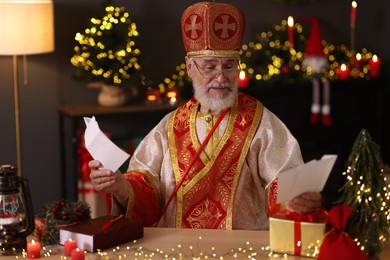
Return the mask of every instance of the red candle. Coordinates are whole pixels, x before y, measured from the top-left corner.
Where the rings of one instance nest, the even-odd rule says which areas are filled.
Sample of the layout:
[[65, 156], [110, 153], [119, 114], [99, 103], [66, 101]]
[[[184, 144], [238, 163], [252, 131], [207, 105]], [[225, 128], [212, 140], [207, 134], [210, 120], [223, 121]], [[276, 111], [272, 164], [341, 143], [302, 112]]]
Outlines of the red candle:
[[358, 52], [355, 56], [354, 60], [353, 58], [354, 67], [360, 71], [364, 70], [363, 69], [364, 60], [363, 59], [361, 54], [359, 53]]
[[77, 248], [73, 250], [72, 249], [71, 255], [71, 259], [74, 260], [83, 260], [85, 259], [85, 255], [84, 250], [79, 250], [81, 249]]
[[75, 240], [70, 239], [67, 241], [65, 241], [64, 246], [64, 252], [65, 256], [71, 256], [72, 250], [76, 249], [77, 247], [77, 241]]
[[249, 83], [249, 79], [246, 75], [244, 71], [240, 71], [238, 79], [238, 87], [240, 88], [244, 88], [248, 87]]
[[292, 47], [294, 44], [294, 20], [292, 16], [289, 16], [287, 21], [288, 27], [288, 40], [290, 43]]
[[351, 18], [350, 22], [351, 28], [355, 29], [356, 17], [357, 3], [356, 1], [352, 1], [351, 6], [351, 15], [350, 20]]
[[31, 240], [33, 241], [27, 243], [27, 258], [32, 259], [36, 258], [40, 258], [40, 254], [41, 246], [40, 242], [38, 242], [34, 240]]
[[378, 57], [377, 55], [373, 55], [373, 57], [369, 60], [369, 64], [370, 70], [369, 72], [371, 77], [378, 77], [380, 73], [380, 69], [381, 61]]
[[342, 64], [338, 69], [338, 75], [339, 79], [344, 80], [348, 79], [349, 78], [349, 74], [350, 70], [348, 66], [346, 64]]

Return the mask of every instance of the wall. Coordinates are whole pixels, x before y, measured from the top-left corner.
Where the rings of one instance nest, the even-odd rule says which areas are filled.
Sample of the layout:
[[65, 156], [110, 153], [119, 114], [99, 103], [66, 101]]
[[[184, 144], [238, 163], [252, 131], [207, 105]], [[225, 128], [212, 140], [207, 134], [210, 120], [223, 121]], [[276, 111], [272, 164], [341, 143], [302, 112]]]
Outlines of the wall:
[[[28, 56], [28, 71], [29, 85], [21, 88], [21, 111], [23, 162], [23, 175], [29, 179], [35, 211], [50, 200], [59, 199], [61, 185], [59, 175], [59, 134], [57, 109], [59, 104], [86, 102], [96, 102], [97, 91], [86, 88], [84, 83], [72, 80], [74, 70], [69, 61], [73, 53], [75, 33], [85, 29], [90, 18], [99, 16], [101, 0], [54, 0], [55, 12], [55, 31], [56, 49], [54, 53]], [[141, 35], [139, 41], [144, 59], [144, 70], [157, 84], [172, 73], [176, 65], [183, 62], [185, 53], [182, 45], [180, 33], [180, 14], [188, 4], [197, 1], [149, 0], [135, 0], [121, 1], [117, 0], [113, 3], [125, 6], [137, 24]], [[247, 15], [247, 31], [245, 35], [245, 41], [253, 40], [255, 34], [267, 29], [269, 25], [277, 23], [291, 14], [297, 21], [300, 16], [312, 15], [318, 17], [323, 33], [323, 38], [336, 44], [349, 43], [349, 24], [350, 0], [318, 0], [311, 3], [283, 6], [271, 0], [238, 0], [236, 1], [225, 1], [239, 5]], [[390, 60], [390, 51], [386, 46], [389, 41], [390, 18], [384, 13], [390, 9], [389, 0], [372, 0], [370, 1], [358, 1], [356, 44], [357, 48], [366, 47], [371, 51], [377, 53], [385, 60]], [[12, 64], [12, 57], [0, 57], [0, 164], [8, 163], [16, 165], [15, 137], [14, 130]]]

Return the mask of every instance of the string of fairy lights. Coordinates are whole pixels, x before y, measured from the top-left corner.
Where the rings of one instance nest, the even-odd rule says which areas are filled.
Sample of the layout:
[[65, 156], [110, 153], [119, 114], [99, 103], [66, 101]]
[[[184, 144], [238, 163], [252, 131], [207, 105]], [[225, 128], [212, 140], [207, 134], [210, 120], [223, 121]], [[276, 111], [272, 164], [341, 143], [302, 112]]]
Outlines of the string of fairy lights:
[[[207, 243], [207, 246], [204, 245], [202, 236], [198, 236], [197, 238], [194, 238], [194, 245], [188, 245], [178, 244], [175, 246], [165, 250], [160, 248], [150, 248], [139, 245], [139, 241], [135, 240], [129, 244], [115, 247], [110, 250], [102, 251], [98, 250], [96, 253], [92, 253], [84, 251], [85, 259], [168, 259], [191, 259], [195, 260], [208, 259], [248, 259], [271, 258], [279, 258], [288, 259], [290, 257], [295, 259], [295, 256], [282, 253], [272, 252], [269, 246], [254, 246], [248, 241], [243, 244], [243, 245], [223, 251], [220, 250], [217, 246]], [[41, 257], [44, 258], [58, 256], [59, 259], [70, 259], [70, 257], [64, 256], [62, 250], [59, 246], [55, 247], [50, 246], [48, 247], [43, 247]], [[312, 245], [306, 249], [302, 249], [305, 257], [314, 257], [318, 256], [319, 250], [319, 245]], [[25, 258], [28, 254], [24, 252], [20, 257], [16, 255], [16, 258]]]

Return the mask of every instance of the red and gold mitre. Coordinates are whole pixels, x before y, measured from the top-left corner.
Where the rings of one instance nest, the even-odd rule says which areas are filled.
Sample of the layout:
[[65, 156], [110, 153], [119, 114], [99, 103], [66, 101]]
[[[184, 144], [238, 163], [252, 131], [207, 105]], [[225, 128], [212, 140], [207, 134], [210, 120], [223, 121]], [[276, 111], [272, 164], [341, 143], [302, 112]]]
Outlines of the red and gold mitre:
[[191, 58], [202, 56], [209, 56], [228, 57], [235, 56], [239, 57], [239, 53], [241, 49], [245, 28], [245, 18], [243, 12], [238, 8], [232, 4], [211, 2], [200, 2], [188, 7], [182, 14], [182, 35], [184, 46], [187, 52], [187, 56]]

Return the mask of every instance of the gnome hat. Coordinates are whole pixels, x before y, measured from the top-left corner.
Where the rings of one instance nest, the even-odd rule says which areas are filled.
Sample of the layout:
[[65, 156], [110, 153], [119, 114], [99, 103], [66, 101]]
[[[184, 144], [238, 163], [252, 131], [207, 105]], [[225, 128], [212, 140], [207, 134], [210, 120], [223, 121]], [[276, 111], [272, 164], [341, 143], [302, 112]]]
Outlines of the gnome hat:
[[226, 57], [235, 56], [239, 57], [239, 53], [241, 49], [243, 37], [245, 29], [245, 18], [243, 12], [238, 8], [232, 4], [212, 2], [200, 2], [192, 5], [185, 9], [182, 15], [181, 23], [182, 35], [184, 46], [187, 52], [187, 56], [191, 58], [203, 56], [211, 56]]
[[304, 54], [306, 56], [326, 56], [324, 52], [324, 46], [322, 42], [322, 36], [318, 20], [314, 17], [304, 17], [300, 20], [307, 22], [311, 22], [312, 24], [311, 33], [310, 31], [309, 37], [306, 44], [306, 48]]

